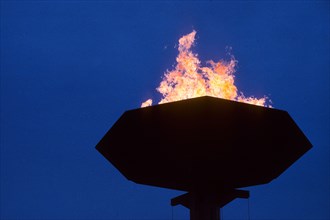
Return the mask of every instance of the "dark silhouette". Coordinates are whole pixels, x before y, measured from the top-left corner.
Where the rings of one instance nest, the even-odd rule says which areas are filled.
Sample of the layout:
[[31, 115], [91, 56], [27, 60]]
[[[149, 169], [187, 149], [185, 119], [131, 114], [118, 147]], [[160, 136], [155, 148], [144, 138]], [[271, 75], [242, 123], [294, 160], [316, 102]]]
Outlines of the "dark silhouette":
[[186, 191], [189, 192], [173, 199], [170, 204], [175, 205], [181, 204], [190, 209], [191, 220], [220, 220], [219, 208], [236, 198], [249, 198], [249, 191], [237, 190], [238, 188], [268, 183], [276, 178], [313, 146], [286, 111], [263, 107], [216, 98], [202, 97], [126, 111], [112, 127], [96, 146], [97, 150], [109, 160], [126, 178], [137, 183]]

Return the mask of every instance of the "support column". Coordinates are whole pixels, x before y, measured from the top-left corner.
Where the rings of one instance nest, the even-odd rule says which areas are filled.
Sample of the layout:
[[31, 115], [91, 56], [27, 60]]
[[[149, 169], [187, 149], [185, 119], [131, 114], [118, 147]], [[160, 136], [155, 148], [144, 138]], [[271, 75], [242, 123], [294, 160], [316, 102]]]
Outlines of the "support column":
[[249, 191], [232, 189], [233, 190], [228, 190], [217, 192], [190, 192], [171, 199], [171, 205], [174, 206], [178, 205], [182, 205], [189, 209], [190, 209], [190, 220], [220, 220], [220, 208], [221, 208], [236, 198], [249, 198]]

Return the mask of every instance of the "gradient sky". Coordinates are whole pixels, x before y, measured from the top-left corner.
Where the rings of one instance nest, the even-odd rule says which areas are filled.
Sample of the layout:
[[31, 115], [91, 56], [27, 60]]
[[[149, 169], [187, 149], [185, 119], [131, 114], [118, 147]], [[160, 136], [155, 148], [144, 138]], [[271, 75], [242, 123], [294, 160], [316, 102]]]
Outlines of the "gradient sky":
[[[124, 111], [139, 107], [142, 102], [149, 98], [160, 100], [156, 89], [164, 72], [175, 64], [177, 39], [193, 30], [197, 30], [197, 42], [194, 48], [202, 61], [226, 59], [226, 47], [232, 47], [232, 53], [238, 61], [236, 84], [245, 95], [269, 96], [273, 102], [274, 108], [287, 110], [312, 143], [314, 147], [277, 179], [266, 185], [250, 187], [250, 219], [297, 220], [330, 220], [330, 195], [329, 86], [330, 82], [329, 53], [330, 8], [329, 1], [260, 2], [256, 1], [201, 1], [197, 2], [145, 1], [5, 1], [1, 0], [1, 187], [0, 220], [28, 219], [57, 220], [64, 219], [159, 220], [172, 219], [172, 212], [175, 219], [189, 219], [189, 211], [182, 207], [170, 207], [170, 199], [183, 192], [140, 185], [126, 179], [93, 148]], [[236, 200], [223, 209], [223, 219], [247, 219], [248, 201]]]

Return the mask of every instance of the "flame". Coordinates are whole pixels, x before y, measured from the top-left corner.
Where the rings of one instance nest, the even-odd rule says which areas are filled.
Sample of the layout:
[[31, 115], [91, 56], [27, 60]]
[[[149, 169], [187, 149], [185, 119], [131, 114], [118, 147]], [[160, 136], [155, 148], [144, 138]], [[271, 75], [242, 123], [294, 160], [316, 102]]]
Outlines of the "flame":
[[141, 108], [151, 106], [152, 104], [152, 99], [148, 99], [148, 100], [144, 102], [141, 104]]
[[[176, 59], [177, 63], [174, 69], [165, 73], [162, 81], [157, 89], [157, 91], [161, 93], [163, 97], [158, 104], [159, 104], [193, 98], [203, 96], [211, 96], [241, 102], [268, 107], [272, 106], [266, 103], [267, 97], [260, 98], [250, 97], [245, 97], [243, 93], [238, 94], [238, 90], [234, 83], [235, 66], [237, 65], [237, 61], [232, 55], [230, 61], [225, 61], [221, 60], [217, 62], [210, 60], [205, 67], [201, 66], [201, 62], [198, 58], [198, 55], [192, 52], [191, 48], [194, 44], [196, 34], [195, 30], [179, 39], [179, 44], [178, 49], [179, 53]], [[150, 99], [142, 103], [141, 107], [152, 106], [152, 100]]]

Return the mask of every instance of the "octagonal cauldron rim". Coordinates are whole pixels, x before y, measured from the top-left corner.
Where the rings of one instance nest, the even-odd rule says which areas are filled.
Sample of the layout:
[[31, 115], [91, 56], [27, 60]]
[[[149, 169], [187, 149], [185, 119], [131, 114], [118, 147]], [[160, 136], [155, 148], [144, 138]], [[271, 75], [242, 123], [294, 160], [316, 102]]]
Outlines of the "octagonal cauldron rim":
[[142, 108], [129, 110], [122, 115], [96, 146], [97, 150], [103, 155], [127, 178], [137, 183], [187, 191], [206, 188], [212, 189], [227, 188], [237, 188], [268, 183], [276, 178], [312, 147], [309, 141], [286, 111], [206, 96], [197, 98], [189, 99]]

